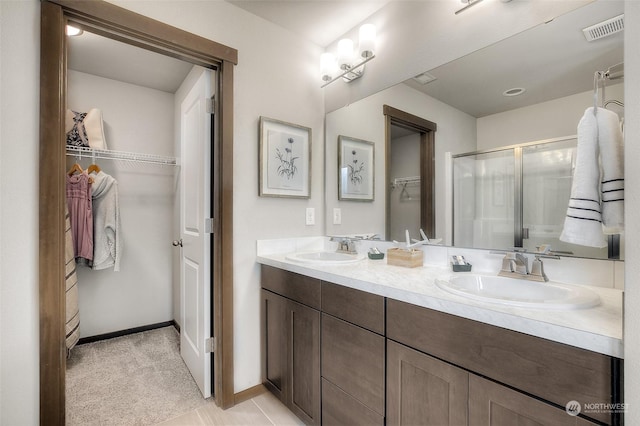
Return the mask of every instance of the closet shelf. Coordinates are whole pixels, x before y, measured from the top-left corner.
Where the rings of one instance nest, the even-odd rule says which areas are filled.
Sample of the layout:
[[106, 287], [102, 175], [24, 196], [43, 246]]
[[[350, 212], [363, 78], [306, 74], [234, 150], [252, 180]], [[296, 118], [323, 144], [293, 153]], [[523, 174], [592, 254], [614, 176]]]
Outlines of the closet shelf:
[[177, 161], [175, 157], [162, 156], [158, 155], [141, 153], [130, 152], [110, 150], [95, 149], [86, 147], [74, 146], [66, 145], [66, 156], [75, 156], [81, 158], [124, 160], [143, 163], [155, 164], [173, 166], [177, 166]]
[[397, 188], [395, 187], [403, 185], [401, 186], [420, 184], [421, 180], [421, 176], [416, 176], [412, 177], [395, 178], [391, 183], [392, 188]]

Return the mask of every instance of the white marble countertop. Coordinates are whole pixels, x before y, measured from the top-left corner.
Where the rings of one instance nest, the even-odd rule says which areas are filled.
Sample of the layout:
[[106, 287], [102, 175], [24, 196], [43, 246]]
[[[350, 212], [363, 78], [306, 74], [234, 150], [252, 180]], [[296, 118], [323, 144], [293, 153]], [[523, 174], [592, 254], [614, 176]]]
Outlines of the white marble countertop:
[[589, 286], [588, 288], [600, 296], [601, 304], [593, 308], [563, 311], [527, 309], [482, 302], [451, 294], [439, 288], [435, 283], [435, 279], [448, 280], [453, 273], [450, 267], [426, 266], [418, 268], [406, 268], [387, 265], [386, 260], [373, 260], [365, 259], [357, 263], [338, 265], [333, 264], [319, 265], [291, 261], [285, 258], [285, 254], [270, 254], [257, 256], [257, 262], [263, 264], [401, 301], [535, 336], [616, 357], [623, 358], [622, 328], [622, 290]]

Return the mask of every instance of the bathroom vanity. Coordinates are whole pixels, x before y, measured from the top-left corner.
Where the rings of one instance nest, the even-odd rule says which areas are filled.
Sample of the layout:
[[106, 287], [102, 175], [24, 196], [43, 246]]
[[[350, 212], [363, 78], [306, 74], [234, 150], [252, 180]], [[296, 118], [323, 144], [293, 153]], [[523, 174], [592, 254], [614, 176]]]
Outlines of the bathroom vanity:
[[[441, 277], [452, 274], [448, 269], [426, 267], [412, 271], [366, 260], [354, 265], [326, 266], [302, 265], [277, 255], [259, 257], [262, 273], [262, 372], [264, 385], [307, 424], [342, 425], [346, 424], [379, 425], [499, 425], [532, 424], [557, 425], [621, 424], [621, 414], [611, 412], [611, 404], [622, 403], [621, 339], [603, 330], [579, 330], [569, 324], [572, 320], [583, 323], [587, 310], [560, 313], [546, 312], [515, 314], [518, 310], [486, 308], [483, 304], [441, 294], [432, 283], [418, 291], [412, 283], [427, 276]], [[615, 321], [618, 302], [613, 289], [603, 289], [601, 306], [592, 309], [594, 315]], [[580, 416], [569, 415], [567, 407], [575, 409], [574, 401], [580, 403]], [[582, 341], [583, 345], [567, 344], [567, 340]], [[603, 328], [616, 327], [621, 324], [603, 324]], [[405, 285], [396, 281], [405, 276]]]

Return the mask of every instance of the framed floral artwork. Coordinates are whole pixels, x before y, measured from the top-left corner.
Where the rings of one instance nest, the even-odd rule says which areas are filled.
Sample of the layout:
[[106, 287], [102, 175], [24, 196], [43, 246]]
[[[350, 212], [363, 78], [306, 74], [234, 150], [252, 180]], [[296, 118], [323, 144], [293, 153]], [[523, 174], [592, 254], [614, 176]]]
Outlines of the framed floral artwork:
[[311, 128], [260, 116], [259, 125], [259, 195], [273, 197], [310, 198], [311, 152]]
[[374, 185], [375, 181], [374, 168], [374, 143], [367, 141], [340, 135], [338, 138], [339, 145], [338, 156], [338, 200], [369, 201], [374, 201]]

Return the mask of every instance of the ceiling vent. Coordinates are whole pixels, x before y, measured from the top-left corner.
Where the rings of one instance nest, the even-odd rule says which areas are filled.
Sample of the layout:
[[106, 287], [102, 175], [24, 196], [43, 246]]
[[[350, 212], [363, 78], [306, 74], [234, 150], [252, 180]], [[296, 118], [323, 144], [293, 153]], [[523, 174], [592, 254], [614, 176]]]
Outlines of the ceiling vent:
[[592, 41], [600, 39], [606, 37], [624, 30], [624, 14], [609, 19], [602, 22], [583, 29], [584, 35], [587, 41]]

